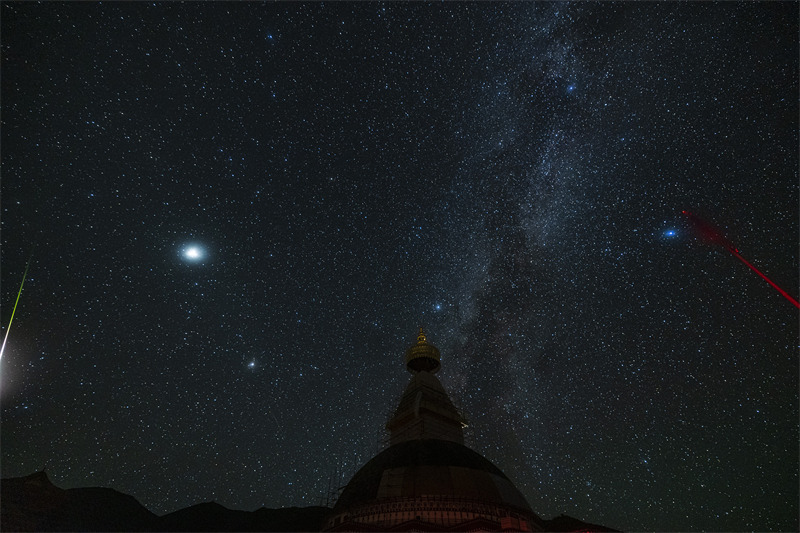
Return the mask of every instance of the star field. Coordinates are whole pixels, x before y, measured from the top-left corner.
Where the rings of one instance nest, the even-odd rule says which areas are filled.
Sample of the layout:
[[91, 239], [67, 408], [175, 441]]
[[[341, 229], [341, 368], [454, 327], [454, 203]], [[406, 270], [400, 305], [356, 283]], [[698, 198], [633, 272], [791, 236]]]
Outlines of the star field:
[[61, 487], [107, 486], [132, 495], [158, 515], [209, 500], [237, 509], [321, 504], [332, 477], [342, 483], [383, 446], [384, 426], [408, 379], [401, 357], [422, 324], [442, 355], [440, 379], [468, 420], [467, 444], [502, 468], [543, 518], [562, 514], [624, 530], [790, 531], [798, 528], [798, 309], [723, 248], [700, 239], [680, 211], [689, 209], [715, 224], [745, 257], [794, 297], [798, 297], [798, 3], [244, 3], [2, 3], [2, 329], [4, 336], [29, 255], [33, 258], [0, 367], [2, 475], [21, 476], [42, 469]]

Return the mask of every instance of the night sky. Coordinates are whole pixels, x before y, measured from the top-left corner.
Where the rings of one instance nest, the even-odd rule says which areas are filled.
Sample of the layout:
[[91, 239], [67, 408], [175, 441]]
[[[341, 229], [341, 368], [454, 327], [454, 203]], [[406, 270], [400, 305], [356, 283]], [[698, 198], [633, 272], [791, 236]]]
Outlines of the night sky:
[[794, 297], [798, 298], [798, 3], [410, 3], [168, 3], [2, 3], [2, 329], [5, 336], [26, 263], [33, 256], [1, 362], [2, 476], [20, 476], [45, 468], [59, 487], [106, 486], [130, 494], [158, 515], [211, 499], [233, 509], [318, 505], [337, 469], [345, 480], [379, 450], [385, 423], [408, 380], [402, 357], [421, 323], [442, 354], [441, 381], [470, 421], [467, 444], [501, 467], [545, 519], [561, 513], [624, 530], [798, 530], [798, 309], [721, 246], [700, 238], [680, 211], [689, 209], [716, 226], [753, 264]]

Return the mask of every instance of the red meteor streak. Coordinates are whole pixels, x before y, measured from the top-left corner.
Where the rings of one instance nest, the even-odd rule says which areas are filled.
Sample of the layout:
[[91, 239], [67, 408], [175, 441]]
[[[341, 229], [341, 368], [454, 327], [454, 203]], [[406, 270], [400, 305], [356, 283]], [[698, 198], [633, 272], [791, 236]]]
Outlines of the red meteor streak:
[[716, 244], [720, 244], [771, 285], [783, 296], [792, 303], [795, 307], [800, 308], [800, 303], [789, 295], [789, 294], [778, 286], [765, 275], [741, 256], [738, 250], [732, 243], [710, 224], [705, 221], [693, 213], [684, 210], [682, 212], [690, 221], [701, 236]]

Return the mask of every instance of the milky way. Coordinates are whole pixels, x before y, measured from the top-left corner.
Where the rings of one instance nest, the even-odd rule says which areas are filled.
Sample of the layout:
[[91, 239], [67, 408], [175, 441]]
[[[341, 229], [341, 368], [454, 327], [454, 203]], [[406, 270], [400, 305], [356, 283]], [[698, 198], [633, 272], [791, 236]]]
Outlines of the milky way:
[[469, 421], [467, 444], [500, 466], [544, 518], [562, 513], [624, 530], [797, 530], [798, 507], [798, 310], [723, 248], [696, 238], [680, 211], [689, 209], [715, 225], [756, 266], [794, 297], [798, 297], [798, 7], [797, 3], [647, 4], [488, 3], [82, 4], [2, 3], [2, 324], [5, 329], [28, 257], [34, 255], [2, 361], [2, 476], [24, 475], [44, 468], [59, 487], [107, 486], [132, 495], [157, 514], [212, 500], [235, 509], [317, 504], [384, 445], [384, 426], [408, 378], [401, 359], [421, 323], [442, 353], [441, 380]]

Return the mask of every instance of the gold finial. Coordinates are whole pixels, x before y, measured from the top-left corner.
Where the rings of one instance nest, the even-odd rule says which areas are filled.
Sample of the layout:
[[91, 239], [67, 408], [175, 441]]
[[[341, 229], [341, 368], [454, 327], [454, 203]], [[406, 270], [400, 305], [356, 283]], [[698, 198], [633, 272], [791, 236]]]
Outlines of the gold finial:
[[417, 339], [417, 343], [408, 348], [405, 355], [406, 366], [410, 372], [415, 373], [423, 370], [432, 373], [436, 373], [440, 367], [440, 352], [436, 347], [428, 343], [423, 327], [420, 327]]

